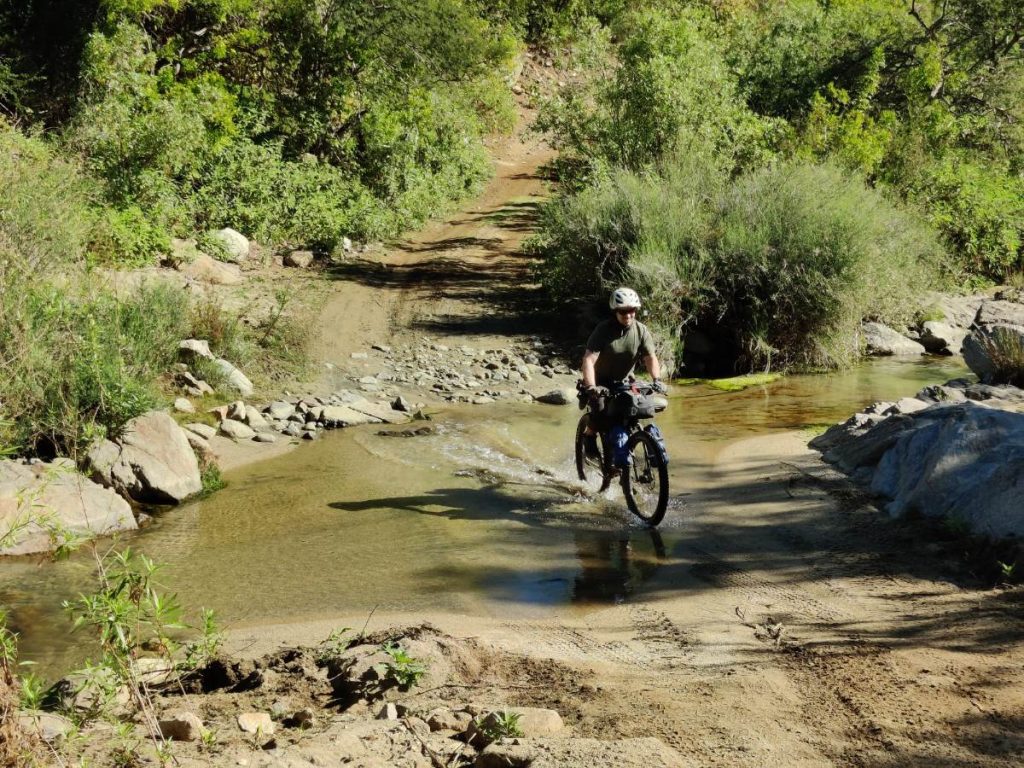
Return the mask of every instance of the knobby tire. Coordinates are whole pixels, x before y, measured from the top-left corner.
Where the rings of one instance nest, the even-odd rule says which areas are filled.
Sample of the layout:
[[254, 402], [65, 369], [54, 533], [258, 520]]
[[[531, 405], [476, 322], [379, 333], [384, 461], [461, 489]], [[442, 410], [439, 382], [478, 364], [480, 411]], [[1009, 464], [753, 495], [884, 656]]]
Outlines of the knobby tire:
[[668, 470], [657, 441], [645, 431], [637, 431], [630, 436], [627, 443], [631, 464], [623, 474], [622, 485], [625, 498], [629, 509], [642, 520], [652, 527], [658, 525], [665, 515], [668, 498]]

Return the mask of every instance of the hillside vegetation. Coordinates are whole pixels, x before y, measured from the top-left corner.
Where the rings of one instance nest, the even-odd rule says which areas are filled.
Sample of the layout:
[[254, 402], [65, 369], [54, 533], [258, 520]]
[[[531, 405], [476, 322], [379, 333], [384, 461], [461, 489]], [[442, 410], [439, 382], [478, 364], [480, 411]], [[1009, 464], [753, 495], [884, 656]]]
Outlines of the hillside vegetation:
[[556, 170], [569, 191], [549, 208], [538, 248], [547, 260], [542, 278], [555, 297], [569, 305], [599, 300], [612, 282], [634, 282], [650, 299], [650, 319], [663, 332], [665, 357], [677, 360], [687, 328], [699, 327], [731, 350], [736, 369], [844, 365], [856, 352], [856, 326], [863, 317], [900, 323], [913, 311], [913, 297], [933, 286], [972, 287], [1021, 279], [1024, 264], [1024, 5], [1006, 0], [911, 2], [907, 0], [782, 0], [770, 3], [696, 0], [665, 3], [619, 3], [601, 18], [584, 19], [566, 64], [575, 76], [543, 108], [539, 123], [562, 151]]
[[865, 317], [895, 322], [911, 319], [915, 296], [934, 284], [969, 286], [1020, 279], [1024, 236], [1022, 6], [1010, 0], [831, 0], [626, 2], [622, 0], [350, 0], [0, 0], [0, 292], [0, 444], [26, 452], [71, 454], [163, 399], [158, 380], [181, 335], [200, 334], [240, 365], [260, 358], [274, 375], [294, 370], [304, 342], [287, 321], [255, 328], [152, 287], [115, 298], [92, 275], [96, 267], [147, 267], [172, 258], [172, 238], [196, 237], [202, 250], [218, 253], [209, 232], [229, 225], [271, 249], [307, 248], [328, 256], [346, 240], [395, 236], [474, 192], [490, 172], [483, 136], [511, 128], [515, 115], [511, 86], [525, 46], [537, 43], [561, 68], [562, 88], [540, 102], [537, 126], [558, 147], [559, 194], [545, 210], [536, 248], [545, 257], [539, 276], [559, 309], [596, 306], [612, 282], [627, 281], [641, 289], [671, 367], [690, 328], [702, 329], [729, 351], [737, 369], [842, 365], [854, 357], [856, 325]]

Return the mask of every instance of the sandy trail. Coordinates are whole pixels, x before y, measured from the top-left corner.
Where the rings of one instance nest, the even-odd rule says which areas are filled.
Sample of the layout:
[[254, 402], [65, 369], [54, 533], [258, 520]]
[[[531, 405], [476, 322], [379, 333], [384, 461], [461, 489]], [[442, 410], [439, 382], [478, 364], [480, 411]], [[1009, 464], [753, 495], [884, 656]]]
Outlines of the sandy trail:
[[[734, 442], [689, 481], [686, 513], [692, 534], [629, 602], [589, 613], [569, 612], [554, 620], [518, 622], [452, 615], [374, 615], [374, 627], [430, 621], [456, 637], [473, 637], [514, 653], [558, 662], [587, 680], [587, 696], [554, 688], [531, 699], [561, 711], [577, 735], [597, 737], [657, 736], [693, 765], [766, 766], [1018, 766], [1024, 758], [1023, 611], [1020, 591], [982, 589], [958, 563], [957, 544], [927, 536], [915, 522], [891, 522], [826, 473], [799, 433]], [[446, 221], [431, 225], [397, 248], [338, 268], [323, 317], [319, 356], [342, 369], [351, 369], [350, 354], [373, 342], [397, 345], [423, 335], [444, 336], [446, 345], [501, 343], [530, 332], [530, 263], [520, 246], [533, 227], [536, 200], [545, 193], [535, 169], [551, 155], [543, 146], [516, 138], [496, 150], [496, 176], [480, 198]], [[285, 643], [316, 643], [338, 625], [360, 626], [365, 615], [324, 622], [238, 629], [231, 640], [234, 648], [254, 657]]]

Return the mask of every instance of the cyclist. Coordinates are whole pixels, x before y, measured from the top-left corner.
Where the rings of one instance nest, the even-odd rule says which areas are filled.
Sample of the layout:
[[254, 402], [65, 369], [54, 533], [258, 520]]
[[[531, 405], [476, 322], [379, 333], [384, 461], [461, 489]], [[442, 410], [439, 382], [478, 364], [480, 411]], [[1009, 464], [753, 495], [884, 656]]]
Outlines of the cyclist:
[[[607, 413], [596, 387], [613, 388], [631, 375], [637, 360], [641, 361], [653, 380], [653, 386], [659, 393], [667, 391], [660, 381], [660, 364], [654, 350], [652, 337], [646, 326], [636, 318], [641, 305], [640, 297], [632, 288], [618, 287], [610, 294], [609, 305], [615, 315], [598, 324], [587, 341], [581, 367], [583, 385], [592, 405], [592, 413], [602, 414], [597, 418], [596, 430], [608, 430], [614, 452], [614, 465], [621, 469], [628, 461], [626, 446], [627, 434], [614, 412]], [[598, 457], [597, 432], [588, 425], [585, 440], [587, 454]]]

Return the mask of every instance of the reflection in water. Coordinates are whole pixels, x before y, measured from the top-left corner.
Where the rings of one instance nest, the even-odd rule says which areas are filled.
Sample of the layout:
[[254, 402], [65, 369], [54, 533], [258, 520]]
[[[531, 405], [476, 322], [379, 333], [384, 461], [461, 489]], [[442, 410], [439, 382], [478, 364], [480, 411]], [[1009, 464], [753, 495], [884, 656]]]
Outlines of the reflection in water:
[[622, 603], [645, 581], [651, 577], [665, 559], [666, 549], [661, 533], [655, 528], [629, 533], [594, 530], [573, 532], [580, 572], [574, 578], [571, 599], [578, 604]]
[[[437, 416], [434, 434], [405, 440], [377, 436], [373, 428], [334, 432], [283, 457], [229, 473], [227, 488], [212, 497], [161, 513], [152, 526], [122, 540], [168, 568], [162, 576], [184, 605], [214, 608], [225, 624], [279, 622], [383, 611], [442, 611], [480, 615], [522, 615], [627, 600], [666, 564], [665, 550], [679, 552], [693, 531], [694, 517], [678, 502], [706, 472], [718, 451], [736, 438], [842, 419], [872, 400], [897, 398], [964, 373], [956, 362], [912, 364], [883, 361], [840, 374], [796, 377], [737, 393], [722, 393], [703, 386], [677, 388], [659, 422], [671, 456], [669, 514], [657, 532], [646, 531], [627, 513], [618, 487], [601, 496], [586, 496], [576, 478], [570, 448], [578, 410], [516, 403], [451, 410]], [[0, 562], [0, 601], [12, 607], [26, 657], [41, 662], [46, 673], [79, 659], [81, 638], [69, 636], [59, 602], [91, 589], [92, 561], [83, 554], [67, 562], [39, 565], [23, 558]]]

